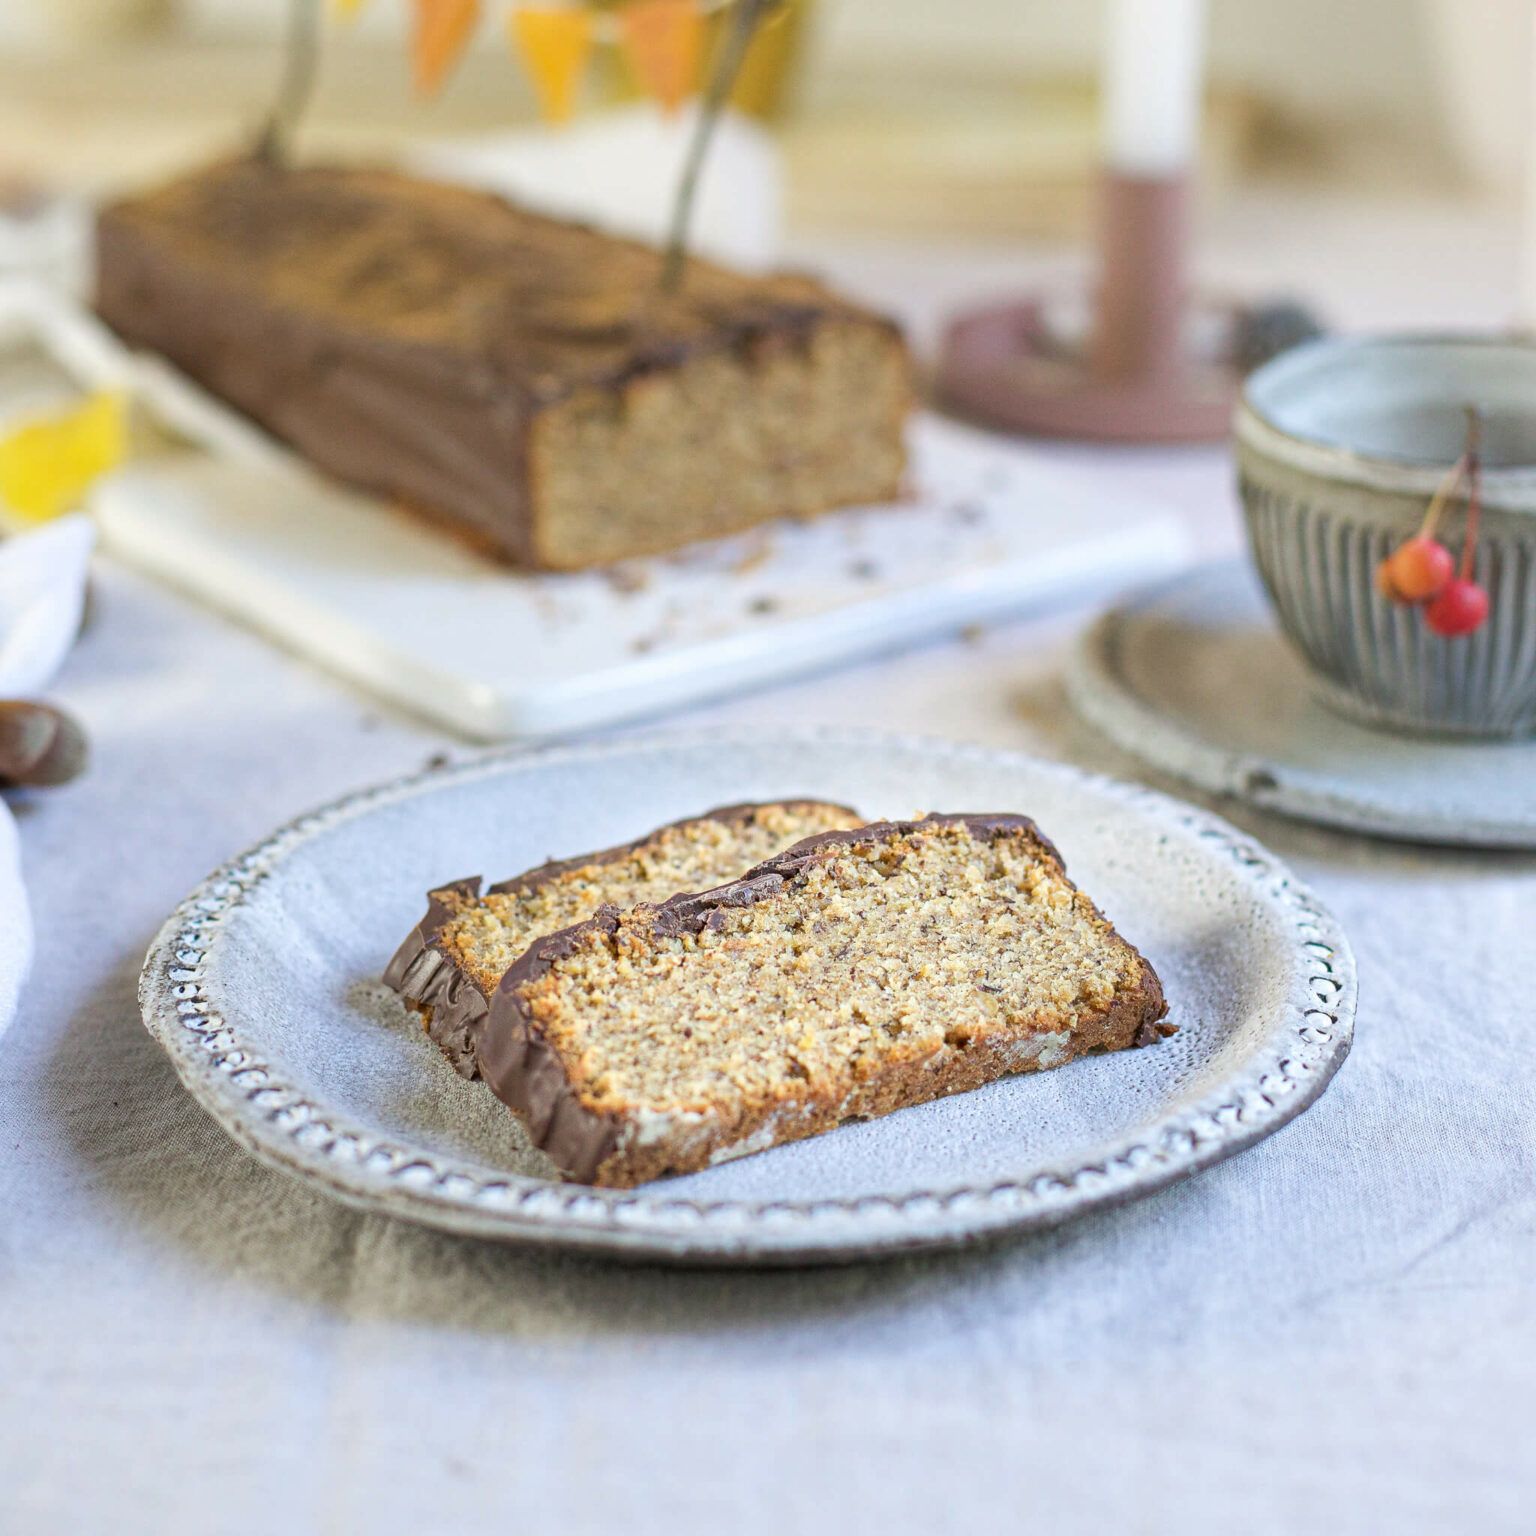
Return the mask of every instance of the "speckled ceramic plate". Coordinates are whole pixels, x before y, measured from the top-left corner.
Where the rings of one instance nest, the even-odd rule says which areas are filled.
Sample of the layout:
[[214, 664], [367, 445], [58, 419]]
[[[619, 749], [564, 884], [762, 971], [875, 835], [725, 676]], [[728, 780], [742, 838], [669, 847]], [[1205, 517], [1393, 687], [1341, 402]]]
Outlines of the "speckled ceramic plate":
[[[776, 729], [685, 738], [652, 738], [494, 758], [362, 792], [294, 822], [208, 879], [171, 916], [148, 954], [140, 989], [144, 1018], [191, 1092], [238, 1143], [276, 1167], [354, 1205], [462, 1233], [665, 1260], [751, 1264], [842, 1260], [964, 1242], [1004, 1231], [1040, 1227], [1155, 1191], [1243, 1149], [1288, 1122], [1321, 1092], [1349, 1049], [1355, 1000], [1354, 960], [1332, 917], [1267, 852], [1213, 817], [1153, 792], [1018, 755], [907, 738]], [[501, 877], [554, 855], [603, 846], [718, 803], [798, 794], [846, 800], [873, 817], [930, 809], [1019, 811], [1035, 816], [1061, 847], [1072, 873], [1160, 970], [1180, 1032], [1165, 1044], [1026, 1076], [635, 1191], [600, 1191], [557, 1183], [485, 1087], [459, 1080], [377, 978], [434, 883], [478, 872]]]
[[1348, 721], [1317, 700], [1307, 669], [1282, 638], [1252, 569], [1235, 560], [1187, 572], [1136, 594], [1111, 609], [1084, 635], [1068, 671], [1068, 692], [1079, 714], [1148, 764], [1207, 791], [1233, 795], [1280, 814], [1376, 836], [1457, 846], [1536, 848], [1536, 742], [1414, 738]]

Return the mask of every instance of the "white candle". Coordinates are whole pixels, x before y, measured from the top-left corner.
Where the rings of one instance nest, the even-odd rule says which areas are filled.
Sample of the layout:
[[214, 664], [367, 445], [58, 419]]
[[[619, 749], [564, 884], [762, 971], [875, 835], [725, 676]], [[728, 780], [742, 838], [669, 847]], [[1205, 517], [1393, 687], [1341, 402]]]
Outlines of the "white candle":
[[1104, 157], [1109, 171], [1137, 178], [1171, 177], [1185, 170], [1193, 159], [1200, 118], [1205, 0], [1110, 0], [1103, 84]]

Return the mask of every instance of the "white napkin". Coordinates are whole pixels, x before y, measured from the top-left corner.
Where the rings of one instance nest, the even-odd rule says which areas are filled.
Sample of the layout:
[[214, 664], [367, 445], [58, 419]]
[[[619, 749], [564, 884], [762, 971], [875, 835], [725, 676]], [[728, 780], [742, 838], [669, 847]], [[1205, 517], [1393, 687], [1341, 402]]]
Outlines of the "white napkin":
[[[56, 674], [79, 629], [94, 528], [87, 517], [77, 514], [59, 519], [41, 529], [0, 542], [0, 699], [38, 697]], [[4, 1034], [15, 1013], [32, 956], [32, 925], [22, 877], [16, 824], [0, 799], [0, 1035]]]

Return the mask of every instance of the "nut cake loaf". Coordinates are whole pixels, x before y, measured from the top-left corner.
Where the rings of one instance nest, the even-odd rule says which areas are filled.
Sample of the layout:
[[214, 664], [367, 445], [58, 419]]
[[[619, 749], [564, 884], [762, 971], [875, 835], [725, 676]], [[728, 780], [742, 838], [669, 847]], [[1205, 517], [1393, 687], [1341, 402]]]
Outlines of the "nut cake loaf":
[[469, 535], [483, 548], [524, 567], [566, 570], [664, 551], [773, 519], [896, 497], [904, 471], [903, 422], [911, 395], [907, 356], [896, 326], [801, 275], [748, 276], [692, 259], [676, 292], [659, 290], [661, 256], [649, 247], [523, 210], [491, 195], [378, 169], [276, 166], [249, 160], [223, 163], [106, 208], [98, 219], [97, 313], [129, 343], [152, 349], [339, 479], [411, 506]]
[[1157, 974], [1069, 881], [1055, 848], [1022, 816], [937, 816], [816, 835], [721, 888], [621, 911], [612, 908], [530, 947], [492, 992], [477, 1048], [481, 1074], [568, 1178], [600, 1185], [630, 1187], [983, 1084], [1004, 1075], [1056, 1066], [1080, 1055], [1154, 1043], [1171, 1031]]
[[847, 807], [808, 800], [727, 806], [661, 828], [636, 842], [544, 865], [481, 892], [479, 878], [455, 882], [429, 894], [429, 911], [393, 957], [383, 979], [422, 1012], [428, 1033], [462, 1077], [479, 1076], [474, 1049], [489, 998], [508, 969], [534, 941], [591, 917], [603, 906], [662, 902], [673, 895], [725, 882], [815, 833], [860, 825], [861, 818]]

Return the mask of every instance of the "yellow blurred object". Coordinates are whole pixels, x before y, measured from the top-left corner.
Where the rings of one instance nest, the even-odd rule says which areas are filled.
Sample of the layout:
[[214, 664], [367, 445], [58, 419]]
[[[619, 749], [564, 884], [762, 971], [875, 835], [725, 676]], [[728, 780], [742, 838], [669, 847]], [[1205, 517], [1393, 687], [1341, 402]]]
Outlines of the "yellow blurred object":
[[349, 21], [356, 17], [366, 4], [368, 0], [331, 0], [333, 10], [343, 19]]
[[9, 511], [25, 522], [43, 523], [76, 507], [96, 478], [122, 464], [128, 453], [128, 416], [126, 399], [118, 393], [98, 393], [69, 409], [29, 420], [0, 437], [0, 499]]
[[570, 118], [574, 110], [578, 86], [592, 45], [592, 17], [584, 8], [527, 6], [515, 9], [507, 18], [508, 34], [515, 50], [521, 54], [538, 96], [541, 112], [546, 121], [563, 122]]
[[[781, 116], [794, 87], [813, 0], [782, 0], [762, 21], [743, 61], [729, 101], [736, 110], [764, 119]], [[610, 103], [631, 101], [650, 92], [637, 84], [636, 73], [626, 51], [602, 50], [596, 52], [594, 68], [596, 99]], [[714, 5], [708, 0], [701, 4], [699, 53], [701, 60], [711, 57], [721, 31], [729, 20], [732, 4]], [[591, 0], [591, 8], [621, 27], [627, 0]]]
[[[761, 22], [742, 62], [729, 102], [739, 111], [761, 118], [780, 116], [795, 80], [811, 0], [782, 0]], [[728, 10], [716, 13], [708, 19], [706, 52], [714, 48], [719, 31], [728, 23]]]
[[415, 0], [415, 24], [412, 40], [413, 73], [416, 93], [423, 96], [436, 95], [467, 46], [479, 19], [479, 0]]
[[638, 84], [645, 93], [656, 99], [667, 113], [675, 112], [695, 89], [698, 75], [703, 29], [698, 0], [632, 0], [619, 12], [620, 32], [624, 52]]

